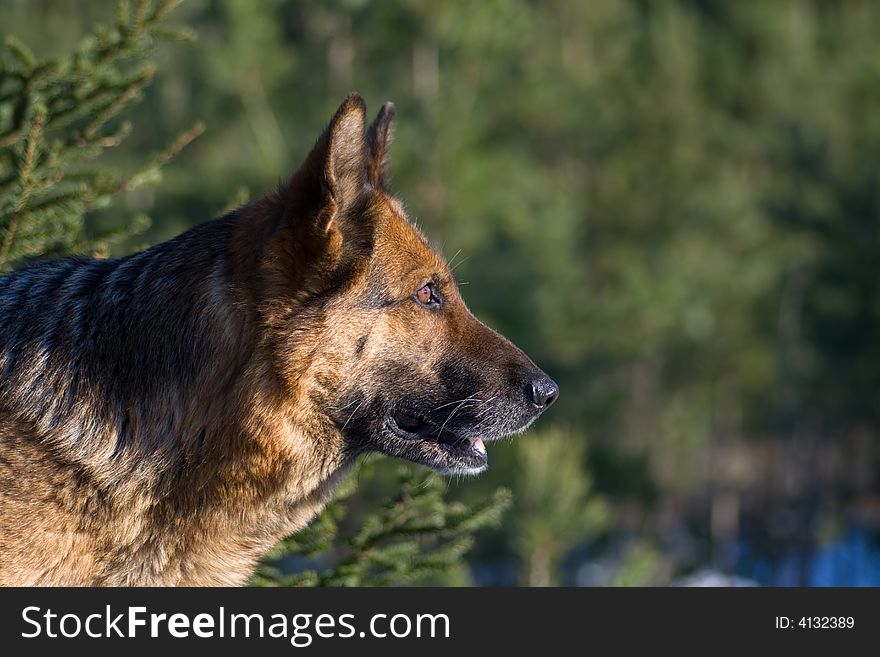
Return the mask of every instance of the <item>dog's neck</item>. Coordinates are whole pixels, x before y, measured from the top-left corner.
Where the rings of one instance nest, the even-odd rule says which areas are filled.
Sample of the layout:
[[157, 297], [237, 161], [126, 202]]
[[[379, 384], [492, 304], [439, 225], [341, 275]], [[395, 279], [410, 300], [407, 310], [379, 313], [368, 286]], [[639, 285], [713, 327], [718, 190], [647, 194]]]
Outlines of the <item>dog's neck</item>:
[[[0, 354], [10, 370], [2, 388], [2, 402], [34, 438], [27, 448], [47, 451], [76, 468], [79, 505], [84, 497], [94, 499], [97, 511], [81, 529], [97, 544], [115, 543], [111, 563], [97, 564], [82, 583], [240, 584], [249, 576], [257, 559], [283, 536], [305, 525], [324, 505], [350, 464], [332, 429], [297, 407], [297, 390], [281, 389], [261, 332], [259, 303], [249, 294], [254, 284], [231, 272], [226, 255], [234, 220], [224, 219], [197, 228], [172, 241], [121, 261], [81, 264], [102, 276], [102, 283], [82, 292], [85, 302], [79, 316], [57, 319], [61, 332], [78, 332], [78, 339], [61, 341], [44, 354], [45, 336], [27, 336], [27, 315], [21, 314], [17, 352]], [[15, 363], [48, 363], [54, 367], [14, 367]], [[187, 308], [187, 315], [171, 314], [171, 308]], [[28, 396], [45, 400], [40, 406], [29, 402]]]
[[[214, 336], [214, 343], [202, 343], [204, 355], [193, 354], [195, 374], [189, 386], [181, 382], [167, 386], [141, 420], [140, 427], [160, 427], [165, 417], [176, 440], [137, 440], [139, 444], [175, 445], [179, 453], [157, 455], [165, 462], [150, 481], [157, 503], [151, 515], [164, 518], [150, 530], [161, 540], [161, 527], [171, 527], [164, 537], [167, 543], [145, 551], [145, 555], [166, 554], [170, 557], [147, 579], [178, 584], [242, 584], [251, 575], [258, 559], [283, 537], [303, 527], [326, 504], [340, 480], [348, 473], [353, 461], [345, 451], [335, 427], [308, 412], [307, 393], [281, 381], [274, 365], [272, 323], [292, 310], [288, 307], [266, 309], [259, 296], [262, 281], [219, 256], [217, 265], [192, 284], [192, 306], [201, 312], [203, 334]], [[251, 253], [259, 253], [266, 233], [245, 239], [238, 235], [231, 242], [251, 246]], [[233, 230], [262, 230], [256, 222], [235, 222]], [[145, 471], [141, 461], [131, 471]]]

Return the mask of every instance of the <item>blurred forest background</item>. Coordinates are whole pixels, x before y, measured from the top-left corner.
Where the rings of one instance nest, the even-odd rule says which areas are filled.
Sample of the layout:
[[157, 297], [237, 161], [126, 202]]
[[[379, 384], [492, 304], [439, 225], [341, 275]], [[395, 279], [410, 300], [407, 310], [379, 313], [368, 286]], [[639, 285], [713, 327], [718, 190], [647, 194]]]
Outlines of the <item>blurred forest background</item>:
[[[560, 401], [530, 432], [513, 442], [489, 445], [490, 472], [478, 479], [448, 481], [448, 496], [476, 504], [503, 483], [514, 491], [513, 505], [499, 528], [481, 533], [458, 583], [614, 585], [724, 582], [824, 585], [880, 585], [880, 66], [880, 4], [872, 2], [567, 0], [397, 1], [187, 0], [171, 21], [194, 30], [198, 40], [162, 48], [155, 80], [130, 114], [136, 130], [112, 156], [120, 165], [161, 148], [200, 119], [207, 130], [167, 167], [160, 187], [136, 191], [88, 218], [97, 233], [145, 212], [153, 218], [148, 232], [112, 248], [117, 255], [170, 237], [246, 198], [260, 196], [295, 169], [344, 95], [356, 88], [374, 111], [388, 98], [397, 104], [398, 124], [391, 168], [394, 186], [412, 215], [456, 265], [464, 296], [478, 316], [520, 345], [561, 385]], [[96, 21], [113, 22], [115, 1], [0, 0], [0, 33], [17, 35], [43, 57], [69, 52]], [[379, 472], [347, 501], [356, 512], [387, 493], [396, 463], [381, 462]]]

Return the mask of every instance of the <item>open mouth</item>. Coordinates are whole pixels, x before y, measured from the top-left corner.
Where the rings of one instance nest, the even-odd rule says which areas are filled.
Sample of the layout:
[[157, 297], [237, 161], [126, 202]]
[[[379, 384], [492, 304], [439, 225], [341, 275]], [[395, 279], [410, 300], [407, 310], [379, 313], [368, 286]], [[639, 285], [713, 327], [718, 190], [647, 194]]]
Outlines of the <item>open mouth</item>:
[[389, 419], [389, 425], [394, 434], [407, 441], [414, 441], [421, 448], [415, 454], [409, 449], [405, 457], [427, 466], [446, 472], [477, 473], [485, 469], [488, 463], [486, 447], [482, 439], [478, 437], [470, 437], [458, 435], [445, 426], [438, 426], [421, 417], [399, 411], [392, 414]]

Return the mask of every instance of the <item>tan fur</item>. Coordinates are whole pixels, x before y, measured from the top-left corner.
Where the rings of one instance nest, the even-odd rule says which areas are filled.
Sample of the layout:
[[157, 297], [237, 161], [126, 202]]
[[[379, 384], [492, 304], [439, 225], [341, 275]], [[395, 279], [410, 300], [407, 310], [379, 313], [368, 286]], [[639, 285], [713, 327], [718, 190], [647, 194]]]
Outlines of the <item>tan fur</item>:
[[[523, 430], [551, 400], [536, 408], [523, 388], [543, 375], [522, 352], [476, 320], [465, 307], [446, 264], [410, 222], [383, 182], [394, 110], [388, 104], [367, 131], [362, 99], [350, 96], [291, 181], [264, 199], [143, 253], [116, 262], [60, 261], [0, 279], [0, 386], [0, 585], [208, 585], [245, 583], [259, 558], [282, 537], [301, 528], [321, 509], [361, 452], [379, 451], [447, 471], [481, 470], [473, 441]], [[412, 295], [429, 280], [443, 300], [442, 309], [422, 307]], [[419, 428], [405, 429], [411, 414], [425, 417]], [[468, 397], [455, 413], [435, 411], [459, 402]]]

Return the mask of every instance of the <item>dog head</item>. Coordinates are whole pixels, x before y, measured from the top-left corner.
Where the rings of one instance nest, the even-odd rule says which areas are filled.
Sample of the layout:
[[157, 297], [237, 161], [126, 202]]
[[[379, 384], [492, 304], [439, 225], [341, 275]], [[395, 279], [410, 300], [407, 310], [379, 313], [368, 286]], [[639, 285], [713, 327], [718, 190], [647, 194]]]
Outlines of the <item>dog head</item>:
[[375, 450], [448, 473], [475, 474], [487, 468], [486, 442], [524, 430], [558, 398], [558, 386], [513, 344], [474, 318], [462, 299], [451, 269], [408, 218], [401, 203], [387, 191], [386, 171], [393, 126], [393, 106], [388, 102], [368, 127], [364, 102], [356, 93], [347, 98], [292, 179], [279, 189], [273, 201], [280, 208], [261, 266], [268, 291], [264, 292], [272, 355], [279, 376], [316, 439], [336, 440], [349, 455]]

